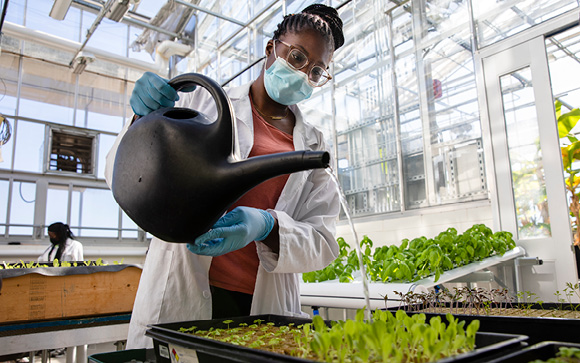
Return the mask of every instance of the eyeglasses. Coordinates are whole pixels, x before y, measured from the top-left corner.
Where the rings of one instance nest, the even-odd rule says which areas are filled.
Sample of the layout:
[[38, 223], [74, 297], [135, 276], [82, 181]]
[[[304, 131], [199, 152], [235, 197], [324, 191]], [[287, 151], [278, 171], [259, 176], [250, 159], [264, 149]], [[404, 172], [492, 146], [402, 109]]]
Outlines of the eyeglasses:
[[[299, 49], [294, 46], [283, 41], [278, 39], [273, 40], [277, 41], [286, 46], [289, 47], [289, 50], [285, 58], [285, 59], [291, 67], [297, 70], [301, 70], [309, 64], [309, 60], [307, 56]], [[320, 87], [327, 83], [332, 78], [330, 74], [323, 68], [317, 65], [313, 65], [307, 73], [309, 82], [313, 87]], [[274, 53], [276, 57], [275, 47], [274, 48]]]

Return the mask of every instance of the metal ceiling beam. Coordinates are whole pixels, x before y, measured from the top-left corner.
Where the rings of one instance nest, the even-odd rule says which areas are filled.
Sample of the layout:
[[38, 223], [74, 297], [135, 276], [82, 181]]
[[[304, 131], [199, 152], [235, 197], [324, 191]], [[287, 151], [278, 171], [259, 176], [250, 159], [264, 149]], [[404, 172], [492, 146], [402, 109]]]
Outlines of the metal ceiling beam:
[[246, 23], [242, 26], [244, 27], [233, 33], [233, 34], [220, 44], [218, 45], [217, 49], [219, 50], [241, 32], [252, 24], [271, 8], [275, 5], [281, 3], [277, 0], [274, 0], [269, 4], [262, 9], [262, 10]]
[[[151, 21], [149, 18], [133, 12], [129, 11], [124, 17], [121, 22], [126, 23], [140, 27], [146, 28], [176, 38], [181, 39], [181, 35], [159, 27], [149, 24], [146, 20]], [[82, 9], [85, 9], [92, 12], [99, 13], [104, 5], [102, 2], [94, 0], [74, 0], [73, 3]]]
[[[270, 10], [270, 9], [276, 5], [283, 5], [279, 0], [274, 0], [263, 8], [252, 18], [239, 29], [232, 34], [217, 46], [215, 49], [219, 51], [226, 45], [239, 35], [243, 30], [251, 26], [255, 22], [264, 14]], [[199, 69], [203, 69], [208, 66], [211, 62], [211, 57], [209, 57], [199, 65]]]
[[123, 19], [122, 23], [127, 23], [152, 30], [181, 40], [182, 36], [180, 34], [158, 27], [142, 21], [126, 16]]
[[173, 0], [174, 2], [194, 9], [208, 14], [213, 16], [233, 23], [241, 26], [245, 26], [245, 23], [233, 18], [223, 15], [202, 7], [193, 4], [182, 0]]
[[[3, 33], [21, 40], [29, 41], [33, 42], [64, 51], [73, 53], [79, 48], [80, 43], [43, 32], [35, 30], [19, 25], [7, 22], [4, 25]], [[90, 47], [85, 48], [95, 55], [98, 59], [145, 72], [147, 71], [158, 73], [162, 71], [154, 64], [135, 59], [133, 59], [114, 54], [101, 49]]]
[[546, 39], [550, 40], [549, 41], [571, 58], [580, 63], [580, 58], [579, 58], [571, 51], [565, 46], [558, 41], [559, 40], [554, 39], [554, 37], [551, 37]]
[[110, 1], [101, 10], [88, 30], [84, 41], [74, 55], [72, 59], [69, 64], [70, 67], [72, 67], [75, 60], [79, 54], [85, 47], [88, 42], [98, 27], [105, 15], [115, 2]]

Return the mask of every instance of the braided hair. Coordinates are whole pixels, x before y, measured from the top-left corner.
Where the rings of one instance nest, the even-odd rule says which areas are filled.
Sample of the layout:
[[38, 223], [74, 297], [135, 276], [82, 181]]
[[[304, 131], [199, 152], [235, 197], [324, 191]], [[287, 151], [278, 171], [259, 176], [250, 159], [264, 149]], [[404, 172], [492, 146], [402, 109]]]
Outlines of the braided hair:
[[49, 253], [49, 257], [55, 247], [58, 246], [58, 250], [54, 258], [60, 260], [62, 256], [66, 242], [68, 238], [74, 239], [74, 235], [70, 229], [69, 225], [59, 222], [51, 224], [48, 228], [48, 232], [54, 232], [57, 236], [56, 240], [51, 239], [53, 246]]
[[272, 39], [278, 39], [287, 32], [297, 32], [307, 28], [315, 30], [323, 36], [325, 40], [332, 44], [335, 50], [344, 45], [344, 37], [342, 29], [343, 24], [336, 9], [322, 4], [314, 4], [305, 8], [299, 13], [286, 15], [275, 31]]

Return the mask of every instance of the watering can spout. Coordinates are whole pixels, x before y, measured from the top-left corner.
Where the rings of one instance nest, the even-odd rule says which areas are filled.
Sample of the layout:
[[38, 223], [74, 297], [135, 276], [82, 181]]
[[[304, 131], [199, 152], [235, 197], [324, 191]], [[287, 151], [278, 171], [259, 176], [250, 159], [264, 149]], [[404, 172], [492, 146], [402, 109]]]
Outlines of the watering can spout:
[[191, 85], [199, 85], [207, 89], [216, 102], [217, 118], [212, 124], [201, 112], [184, 108], [167, 108], [157, 110], [137, 120], [125, 133], [119, 144], [114, 163], [112, 183], [113, 196], [124, 211], [140, 228], [165, 241], [183, 243], [191, 242], [198, 236], [208, 231], [223, 214], [245, 193], [262, 182], [276, 176], [311, 169], [329, 167], [330, 153], [322, 151], [298, 151], [260, 156], [234, 162], [233, 150], [235, 130], [235, 115], [228, 96], [218, 83], [203, 75], [190, 73], [173, 78], [169, 83], [178, 90]]
[[280, 175], [313, 169], [322, 168], [328, 168], [331, 156], [325, 151], [304, 151], [298, 151], [266, 155], [253, 157], [233, 164], [233, 172], [230, 174], [232, 179], [231, 183], [239, 186], [245, 189], [244, 193], [263, 181]]

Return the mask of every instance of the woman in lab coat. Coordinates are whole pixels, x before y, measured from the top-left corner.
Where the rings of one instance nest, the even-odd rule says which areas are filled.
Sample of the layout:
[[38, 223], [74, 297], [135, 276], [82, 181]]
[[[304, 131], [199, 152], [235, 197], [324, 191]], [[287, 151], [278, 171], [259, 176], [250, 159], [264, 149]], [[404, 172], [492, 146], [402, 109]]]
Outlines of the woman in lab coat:
[[[274, 314], [292, 316], [308, 316], [301, 311], [298, 273], [322, 269], [337, 257], [338, 246], [334, 236], [336, 219], [340, 208], [336, 186], [324, 170], [315, 169], [270, 179], [246, 193], [210, 231], [188, 244], [168, 243], [153, 237], [146, 259], [132, 314], [127, 345], [129, 349], [152, 347], [152, 340], [144, 335], [148, 324], [260, 314]], [[251, 83], [227, 89], [236, 116], [237, 130], [235, 152], [242, 158], [295, 150], [329, 150], [320, 131], [307, 123], [296, 104], [310, 96], [314, 87], [322, 86], [331, 78], [327, 71], [334, 51], [343, 44], [342, 23], [335, 8], [315, 3], [299, 13], [285, 16], [267, 45], [265, 66], [258, 78]], [[160, 107], [171, 107], [179, 97], [164, 79], [147, 72], [137, 82], [131, 98], [131, 104], [136, 115], [145, 115]], [[200, 88], [182, 95], [177, 105], [197, 110], [211, 118], [216, 116], [215, 102], [206, 90]], [[130, 122], [121, 132], [107, 158], [106, 178], [110, 184], [116, 149]]]
[[52, 223], [48, 228], [48, 232], [51, 244], [38, 259], [38, 261], [54, 261], [55, 259], [59, 261], [83, 261], [83, 245], [78, 241], [74, 240], [74, 236], [68, 225], [60, 222]]

